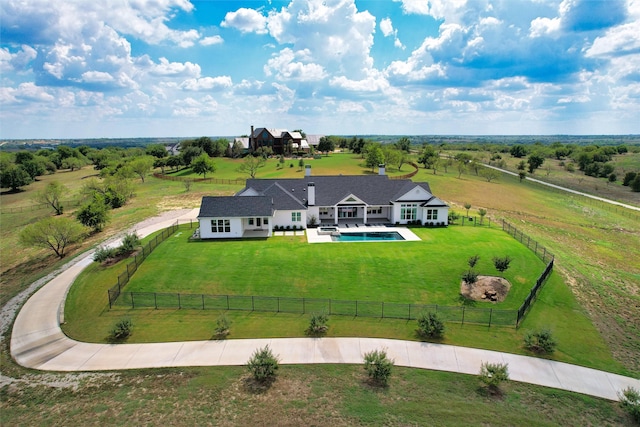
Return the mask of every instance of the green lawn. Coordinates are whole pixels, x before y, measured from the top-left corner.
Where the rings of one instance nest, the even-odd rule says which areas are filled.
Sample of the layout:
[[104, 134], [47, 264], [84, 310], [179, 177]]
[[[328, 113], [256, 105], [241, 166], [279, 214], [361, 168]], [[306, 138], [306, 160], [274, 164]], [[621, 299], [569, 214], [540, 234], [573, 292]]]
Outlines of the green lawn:
[[510, 256], [514, 259], [504, 276], [512, 283], [512, 288], [505, 302], [497, 305], [486, 303], [478, 304], [506, 309], [515, 309], [519, 307], [545, 266], [532, 252], [501, 230], [484, 227], [452, 227], [444, 229], [416, 228], [412, 230], [424, 240], [415, 242], [354, 243], [308, 244], [305, 238], [291, 239], [277, 237], [261, 240], [188, 242], [189, 232], [169, 238], [148, 257], [126, 287], [127, 292], [172, 292], [219, 295], [246, 295], [321, 298], [427, 304], [458, 305], [461, 274], [468, 269], [467, 259], [477, 253], [481, 258], [475, 270], [481, 275], [498, 275], [491, 260], [495, 256]]

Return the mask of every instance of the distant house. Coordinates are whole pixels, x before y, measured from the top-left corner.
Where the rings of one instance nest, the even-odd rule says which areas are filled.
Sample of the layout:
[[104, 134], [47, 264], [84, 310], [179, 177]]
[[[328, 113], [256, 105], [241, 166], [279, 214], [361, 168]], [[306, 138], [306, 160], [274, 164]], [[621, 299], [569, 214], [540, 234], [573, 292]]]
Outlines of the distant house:
[[300, 152], [308, 152], [311, 146], [317, 146], [322, 135], [306, 135], [306, 138], [299, 132], [284, 129], [264, 128], [265, 127], [255, 128], [252, 125], [250, 134], [248, 138], [235, 138], [245, 145], [246, 142], [248, 151], [255, 151], [262, 147], [270, 147], [276, 155]]
[[427, 182], [416, 182], [406, 179], [401, 180], [389, 179], [381, 165], [379, 175], [365, 176], [311, 176], [311, 169], [307, 164], [304, 179], [248, 179], [245, 188], [233, 196], [217, 197], [203, 197], [198, 217], [200, 228], [200, 237], [204, 239], [254, 237], [270, 237], [275, 227], [305, 228], [310, 224], [338, 225], [343, 224], [400, 224], [417, 223], [435, 225], [448, 225], [448, 205], [432, 194]]

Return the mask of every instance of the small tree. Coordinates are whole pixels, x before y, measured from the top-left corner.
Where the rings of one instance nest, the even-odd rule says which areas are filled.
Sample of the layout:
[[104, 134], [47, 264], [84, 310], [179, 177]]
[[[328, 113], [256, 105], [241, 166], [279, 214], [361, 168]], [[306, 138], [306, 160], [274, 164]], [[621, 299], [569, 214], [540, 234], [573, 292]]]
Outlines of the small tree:
[[85, 228], [81, 225], [70, 218], [62, 217], [49, 217], [27, 226], [22, 230], [19, 236], [20, 242], [26, 246], [32, 246], [45, 248], [53, 250], [60, 259], [65, 256], [65, 250], [67, 246], [81, 239], [85, 232]]
[[221, 315], [216, 321], [216, 326], [214, 329], [215, 335], [219, 338], [223, 338], [227, 336], [230, 332], [231, 322], [225, 314]]
[[485, 209], [480, 209], [479, 208], [478, 213], [481, 219], [480, 223], [482, 224], [483, 222], [484, 217], [486, 216], [487, 212]]
[[61, 215], [63, 212], [63, 207], [60, 199], [63, 194], [68, 191], [66, 187], [57, 181], [52, 181], [42, 190], [36, 193], [35, 199], [40, 203], [47, 204], [52, 207], [57, 215]]
[[512, 258], [508, 256], [503, 256], [505, 257], [495, 257], [493, 258], [493, 262], [495, 267], [501, 274], [505, 271], [510, 267], [510, 263], [512, 260]]
[[528, 170], [530, 174], [533, 174], [535, 170], [541, 166], [544, 162], [544, 157], [540, 155], [535, 154], [531, 154], [533, 155], [530, 155], [527, 161], [528, 165], [529, 165]]
[[480, 258], [479, 255], [476, 254], [476, 255], [470, 257], [467, 262], [470, 268], [474, 268]]
[[388, 358], [385, 350], [374, 350], [364, 354], [364, 369], [369, 379], [374, 382], [382, 386], [386, 386], [390, 377], [394, 361]]
[[416, 331], [419, 335], [423, 337], [434, 338], [441, 338], [444, 334], [445, 327], [444, 323], [440, 317], [435, 313], [430, 312], [428, 313], [422, 313], [418, 316], [417, 321], [418, 326]]
[[478, 274], [474, 271], [470, 269], [462, 275], [462, 279], [466, 284], [471, 285], [477, 282], [478, 276]]
[[308, 327], [306, 331], [307, 335], [316, 336], [324, 334], [328, 329], [328, 325], [327, 325], [329, 318], [328, 314], [322, 313], [314, 313], [310, 318], [310, 322]]
[[520, 182], [522, 182], [526, 177], [526, 172], [524, 171], [519, 171], [518, 175], [519, 177]]
[[554, 352], [557, 345], [557, 343], [553, 336], [551, 331], [547, 329], [536, 331], [530, 331], [525, 334], [524, 339], [524, 346], [531, 351], [538, 353], [544, 353], [548, 354]]
[[107, 260], [116, 256], [116, 249], [104, 246], [100, 246], [94, 251], [93, 260], [96, 262], [101, 263]]
[[279, 367], [277, 357], [274, 356], [268, 345], [261, 349], [257, 349], [247, 363], [247, 368], [253, 377], [258, 382], [265, 383], [274, 380], [277, 374], [277, 371]]
[[629, 387], [618, 393], [618, 394], [621, 407], [627, 411], [637, 423], [640, 423], [640, 391], [639, 391], [632, 387]]
[[182, 181], [183, 184], [185, 188], [186, 193], [187, 192], [189, 192], [192, 186], [193, 182], [193, 180], [191, 179], [186, 179]]
[[143, 156], [133, 159], [129, 164], [133, 172], [140, 177], [142, 183], [144, 183], [146, 175], [153, 166], [154, 164], [154, 157], [150, 156]]
[[465, 208], [467, 213], [466, 214], [467, 217], [469, 217], [469, 210], [471, 209], [472, 205], [469, 203], [465, 203], [464, 205], [464, 209]]
[[482, 383], [486, 385], [489, 391], [493, 394], [498, 394], [501, 392], [499, 387], [502, 382], [509, 379], [508, 364], [500, 364], [498, 363], [494, 364], [487, 362], [483, 362], [481, 366], [479, 377]]

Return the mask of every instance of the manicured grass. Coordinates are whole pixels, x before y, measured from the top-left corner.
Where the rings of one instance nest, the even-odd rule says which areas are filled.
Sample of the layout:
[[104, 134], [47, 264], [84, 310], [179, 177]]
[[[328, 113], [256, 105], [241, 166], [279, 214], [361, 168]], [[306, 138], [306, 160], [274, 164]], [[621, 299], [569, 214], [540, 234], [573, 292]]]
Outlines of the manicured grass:
[[509, 255], [514, 259], [504, 275], [513, 285], [505, 302], [500, 304], [478, 303], [479, 306], [514, 309], [519, 307], [545, 266], [534, 254], [501, 230], [484, 227], [452, 227], [445, 229], [413, 228], [423, 240], [418, 242], [352, 243], [308, 244], [304, 237], [290, 238], [276, 237], [266, 240], [188, 242], [189, 232], [172, 237], [159, 246], [142, 264], [125, 289], [132, 292], [172, 292], [219, 295], [245, 295], [298, 297], [428, 304], [457, 305], [460, 291], [460, 277], [468, 268], [467, 259], [477, 253], [481, 258], [475, 270], [481, 275], [499, 275], [492, 264], [492, 257]]
[[616, 403], [573, 393], [508, 381], [502, 385], [503, 395], [491, 396], [482, 388], [476, 376], [394, 367], [387, 389], [372, 386], [365, 381], [362, 365], [314, 365], [308, 366], [281, 366], [277, 380], [269, 387], [261, 388], [253, 386], [244, 367], [161, 369], [123, 372], [114, 377], [99, 377], [75, 391], [70, 389], [45, 389], [41, 387], [26, 387], [22, 390], [3, 388], [0, 410], [0, 422], [4, 425], [87, 425], [91, 424], [128, 425], [320, 425], [343, 426], [430, 425], [464, 426], [473, 425], [511, 426], [602, 425], [634, 425], [629, 417]]

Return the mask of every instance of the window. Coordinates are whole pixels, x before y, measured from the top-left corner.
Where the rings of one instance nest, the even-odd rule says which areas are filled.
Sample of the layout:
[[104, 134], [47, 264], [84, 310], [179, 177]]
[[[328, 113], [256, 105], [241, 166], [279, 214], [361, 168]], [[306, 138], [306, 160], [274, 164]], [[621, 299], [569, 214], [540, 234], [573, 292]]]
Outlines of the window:
[[438, 218], [438, 210], [436, 209], [428, 209], [427, 212], [427, 220], [437, 220]]
[[319, 214], [322, 216], [326, 216], [330, 215], [330, 209], [325, 207], [321, 207], [320, 209], [319, 207]]
[[211, 229], [212, 233], [222, 233], [224, 232], [229, 233], [230, 231], [230, 220], [226, 219], [227, 220], [223, 220], [219, 219], [221, 220], [211, 220]]
[[254, 218], [248, 218], [248, 223], [249, 225], [253, 225], [254, 223]]
[[382, 214], [382, 207], [373, 208], [371, 207], [367, 209], [367, 214]]
[[400, 219], [403, 220], [414, 220], [416, 219], [417, 209], [417, 204], [401, 204]]
[[263, 223], [264, 225], [268, 225], [269, 223], [269, 219], [265, 217], [264, 219], [263, 217]]
[[301, 212], [292, 212], [292, 222], [301, 222]]

